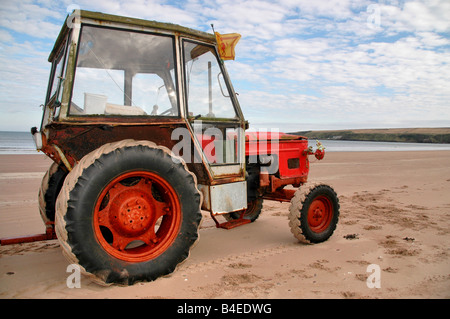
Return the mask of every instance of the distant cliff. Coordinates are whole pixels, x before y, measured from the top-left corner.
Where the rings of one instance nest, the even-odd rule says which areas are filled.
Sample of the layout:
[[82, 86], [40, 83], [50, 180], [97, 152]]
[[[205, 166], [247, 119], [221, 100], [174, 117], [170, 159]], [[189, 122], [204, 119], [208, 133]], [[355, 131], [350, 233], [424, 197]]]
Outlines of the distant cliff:
[[423, 143], [450, 143], [450, 128], [398, 128], [394, 129], [365, 129], [325, 131], [302, 131], [291, 133], [292, 134], [305, 136], [311, 139], [343, 140], [366, 141], [402, 142]]

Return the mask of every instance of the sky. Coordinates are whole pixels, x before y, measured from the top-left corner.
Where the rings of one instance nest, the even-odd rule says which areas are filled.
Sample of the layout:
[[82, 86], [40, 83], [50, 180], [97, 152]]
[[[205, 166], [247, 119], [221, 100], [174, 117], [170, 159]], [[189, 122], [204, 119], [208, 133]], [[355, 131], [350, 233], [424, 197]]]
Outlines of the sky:
[[153, 0], [0, 0], [0, 131], [29, 131], [30, 127], [40, 125], [50, 69], [47, 59], [67, 14], [75, 7], [88, 10], [178, 24], [211, 33], [211, 23], [219, 33], [240, 33], [242, 37], [236, 47], [236, 59], [225, 63], [245, 117], [254, 129], [277, 129], [283, 132], [336, 129], [420, 127], [450, 127], [450, 0], [401, 1], [337, 0], [282, 0], [276, 1], [254, 0], [195, 0], [175, 1]]

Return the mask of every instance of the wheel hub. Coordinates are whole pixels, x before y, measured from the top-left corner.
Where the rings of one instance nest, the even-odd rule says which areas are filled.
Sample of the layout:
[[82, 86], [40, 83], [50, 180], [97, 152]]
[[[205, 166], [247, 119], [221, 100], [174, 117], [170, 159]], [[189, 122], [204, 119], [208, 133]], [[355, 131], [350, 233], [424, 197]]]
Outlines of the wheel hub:
[[313, 200], [309, 209], [308, 216], [308, 223], [312, 231], [319, 233], [327, 229], [331, 221], [333, 215], [333, 211], [332, 206], [330, 200], [324, 196], [320, 196]]
[[320, 208], [316, 208], [314, 211], [312, 218], [316, 220], [316, 222], [319, 222], [322, 217], [323, 217], [323, 213], [321, 209]]
[[[110, 215], [112, 225], [122, 236], [131, 237], [137, 236], [145, 232], [150, 226], [153, 216], [153, 210], [143, 194], [122, 194], [115, 199], [118, 205], [112, 205], [117, 209], [114, 209], [114, 213]], [[125, 198], [123, 201], [121, 197]]]

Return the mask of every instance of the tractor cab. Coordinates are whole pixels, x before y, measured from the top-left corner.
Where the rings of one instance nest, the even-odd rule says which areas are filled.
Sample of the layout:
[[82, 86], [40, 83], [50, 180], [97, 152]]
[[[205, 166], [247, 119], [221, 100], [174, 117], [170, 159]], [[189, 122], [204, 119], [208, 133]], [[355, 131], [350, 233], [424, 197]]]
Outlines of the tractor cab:
[[[121, 17], [86, 11], [75, 11], [67, 19], [49, 57], [52, 66], [44, 113], [40, 130], [32, 129], [38, 148], [69, 170], [87, 154], [104, 144], [125, 139], [147, 140], [166, 147], [183, 158], [189, 168], [197, 177], [200, 189], [209, 200], [205, 205], [206, 209], [219, 213], [244, 209], [246, 205], [244, 130], [246, 123], [223, 62], [218, 53], [215, 35], [171, 24]], [[233, 200], [223, 199], [229, 193]], [[215, 199], [220, 192], [221, 200]]]

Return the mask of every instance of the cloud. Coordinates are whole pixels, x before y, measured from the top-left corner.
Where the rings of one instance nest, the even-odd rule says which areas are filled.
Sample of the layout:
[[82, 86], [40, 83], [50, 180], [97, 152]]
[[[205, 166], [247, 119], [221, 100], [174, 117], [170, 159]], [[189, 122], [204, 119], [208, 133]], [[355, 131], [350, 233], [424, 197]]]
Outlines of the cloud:
[[47, 52], [40, 51], [35, 49], [46, 45], [40, 42], [9, 43], [9, 36], [6, 41], [2, 40], [0, 47], [0, 94], [1, 98], [0, 105], [0, 130], [13, 130], [27, 131], [33, 126], [39, 126], [40, 121], [42, 114], [42, 109], [38, 106], [43, 103], [45, 97], [50, 65], [47, 61]]
[[450, 3], [447, 1], [441, 1], [431, 0], [433, 1], [415, 2], [406, 2], [398, 20], [407, 27], [414, 29], [416, 31], [427, 31], [446, 32], [450, 31], [450, 23], [448, 18], [448, 14], [450, 11]]
[[450, 125], [450, 104], [450, 23], [447, 15], [450, 10], [450, 2], [446, 0], [384, 0], [380, 1], [364, 0], [280, 0], [276, 1], [254, 0], [188, 0], [184, 2], [156, 0], [85, 0], [56, 2], [49, 0], [3, 0], [0, 9], [0, 80], [0, 112], [24, 108], [22, 101], [33, 107], [43, 102], [49, 67], [47, 56], [67, 14], [66, 9], [73, 2], [83, 9], [173, 23], [211, 32], [211, 22], [219, 33], [240, 32], [242, 37], [236, 48], [237, 59], [226, 63], [245, 115], [252, 125], [272, 125], [317, 128], [379, 127], [383, 125], [403, 126], [433, 123]]
[[25, 42], [23, 43], [2, 46], [0, 52], [0, 64], [2, 67], [0, 72], [1, 76], [0, 89], [2, 100], [1, 110], [14, 111], [25, 109], [29, 106], [36, 107], [44, 102], [48, 77], [50, 68], [50, 64], [46, 62], [48, 54], [38, 50], [35, 48], [40, 46], [41, 42]]
[[60, 11], [58, 6], [54, 7], [43, 7], [31, 0], [25, 1], [3, 0], [0, 7], [0, 27], [1, 27], [36, 38], [56, 38], [61, 26], [53, 21], [62, 19], [66, 15]]
[[189, 26], [195, 25], [196, 19], [196, 14], [189, 12], [170, 4], [165, 4], [166, 1], [150, 0], [130, 0], [126, 1], [106, 0], [99, 0], [94, 2], [89, 0], [80, 0], [78, 1], [73, 1], [82, 9], [86, 10], [99, 11], [104, 13], [113, 14], [132, 17], [151, 20], [155, 20], [163, 22], [169, 22]]

